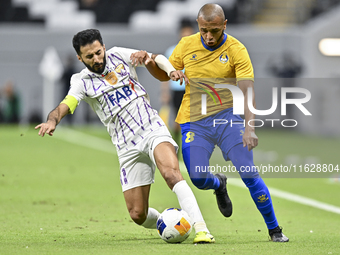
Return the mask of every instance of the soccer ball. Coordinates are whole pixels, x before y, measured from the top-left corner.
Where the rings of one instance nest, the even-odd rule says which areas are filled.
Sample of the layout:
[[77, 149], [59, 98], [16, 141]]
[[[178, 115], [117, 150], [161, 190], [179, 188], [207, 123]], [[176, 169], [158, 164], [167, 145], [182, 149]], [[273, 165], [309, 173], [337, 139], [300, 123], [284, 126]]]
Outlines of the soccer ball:
[[192, 221], [188, 214], [184, 211], [180, 209], [176, 208], [168, 208], [161, 213], [157, 220], [157, 230], [160, 237], [165, 241], [169, 243], [180, 243], [187, 239], [191, 232], [192, 228]]

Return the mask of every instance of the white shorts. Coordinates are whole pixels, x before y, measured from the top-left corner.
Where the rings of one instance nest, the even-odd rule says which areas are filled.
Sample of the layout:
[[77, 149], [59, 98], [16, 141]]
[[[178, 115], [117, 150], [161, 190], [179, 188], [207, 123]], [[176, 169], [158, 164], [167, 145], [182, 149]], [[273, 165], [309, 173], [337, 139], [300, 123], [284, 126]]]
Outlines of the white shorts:
[[122, 186], [123, 192], [136, 187], [148, 185], [154, 183], [154, 177], [156, 165], [154, 157], [154, 150], [157, 145], [163, 142], [169, 142], [174, 145], [177, 152], [178, 146], [171, 136], [167, 128], [163, 126], [147, 134], [139, 143], [132, 147], [129, 147], [128, 150], [122, 150], [118, 151], [118, 157], [120, 165], [120, 179]]

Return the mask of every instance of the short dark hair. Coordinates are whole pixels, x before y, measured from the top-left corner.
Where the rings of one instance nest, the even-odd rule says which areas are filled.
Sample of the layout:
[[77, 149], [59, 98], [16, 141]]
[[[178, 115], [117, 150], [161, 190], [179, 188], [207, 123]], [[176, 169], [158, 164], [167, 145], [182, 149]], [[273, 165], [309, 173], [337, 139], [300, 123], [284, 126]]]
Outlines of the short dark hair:
[[206, 21], [210, 22], [210, 21], [214, 20], [215, 17], [218, 16], [224, 21], [225, 21], [225, 15], [223, 10], [221, 6], [217, 4], [215, 4], [209, 3], [211, 4], [206, 4], [203, 6], [201, 8], [198, 13], [197, 19], [199, 19], [201, 17]]
[[99, 30], [95, 29], [88, 29], [78, 32], [73, 38], [73, 46], [78, 55], [80, 55], [81, 54], [80, 49], [81, 46], [86, 46], [84, 45], [90, 44], [97, 40], [99, 41], [101, 45], [103, 45], [103, 41], [100, 33]]

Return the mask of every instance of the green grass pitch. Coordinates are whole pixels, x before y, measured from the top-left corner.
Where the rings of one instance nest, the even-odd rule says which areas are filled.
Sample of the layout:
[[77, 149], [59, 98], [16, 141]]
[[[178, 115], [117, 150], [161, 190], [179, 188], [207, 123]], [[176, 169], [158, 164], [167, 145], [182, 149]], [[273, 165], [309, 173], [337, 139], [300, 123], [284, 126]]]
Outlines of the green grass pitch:
[[[274, 206], [280, 225], [284, 227], [284, 232], [290, 239], [289, 243], [269, 243], [266, 227], [247, 190], [241, 187], [228, 185], [228, 189], [234, 205], [234, 212], [231, 218], [224, 218], [219, 212], [212, 191], [201, 191], [191, 185], [188, 175], [183, 175], [193, 189], [209, 229], [216, 239], [216, 244], [200, 245], [192, 245], [194, 233], [183, 244], [168, 244], [159, 238], [156, 230], [148, 230], [138, 226], [130, 220], [121, 191], [117, 157], [112, 151], [106, 152], [77, 145], [58, 138], [61, 129], [57, 129], [54, 137], [39, 137], [33, 127], [21, 128], [14, 126], [0, 126], [0, 254], [83, 254], [256, 254], [340, 254], [340, 215], [279, 198], [273, 197]], [[274, 164], [284, 163], [291, 154], [302, 158], [317, 157], [320, 162], [330, 164], [339, 164], [339, 139], [311, 137], [279, 131], [271, 132], [259, 130], [260, 144], [256, 150], [264, 152], [275, 150], [279, 156]], [[340, 207], [340, 182], [335, 178], [266, 178], [265, 182], [269, 186]], [[177, 200], [157, 171], [155, 183], [151, 187], [150, 206], [162, 211], [168, 207], [178, 207]], [[75, 128], [90, 135], [109, 140], [104, 128], [88, 128]]]

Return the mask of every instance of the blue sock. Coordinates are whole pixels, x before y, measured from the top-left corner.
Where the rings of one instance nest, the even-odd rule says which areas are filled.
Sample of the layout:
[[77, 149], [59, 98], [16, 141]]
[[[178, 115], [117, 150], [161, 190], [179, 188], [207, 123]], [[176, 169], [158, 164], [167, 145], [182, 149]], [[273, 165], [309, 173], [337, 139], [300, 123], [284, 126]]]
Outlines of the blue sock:
[[220, 186], [220, 182], [218, 178], [213, 175], [208, 169], [209, 163], [209, 159], [211, 155], [205, 148], [194, 146], [190, 146], [182, 149], [183, 159], [190, 177], [192, 182], [197, 188], [206, 190], [208, 189], [212, 189], [216, 190]]
[[238, 171], [243, 181], [248, 188], [252, 198], [263, 217], [268, 229], [273, 229], [279, 225], [277, 221], [272, 203], [271, 197], [268, 189], [262, 178], [260, 176], [257, 171], [253, 172], [249, 171], [249, 172], [241, 171], [245, 169], [244, 167], [249, 167], [249, 169], [254, 169], [253, 156], [252, 151], [248, 151], [247, 147], [243, 147], [243, 144], [238, 144], [229, 151], [228, 156], [224, 155], [225, 158], [229, 158], [232, 162]]
[[272, 229], [278, 226], [278, 224], [274, 211], [270, 194], [268, 189], [263, 180], [259, 175], [258, 177], [250, 179], [247, 178], [243, 180], [246, 185], [247, 186], [254, 201], [258, 209], [262, 215], [264, 219], [268, 229]]

